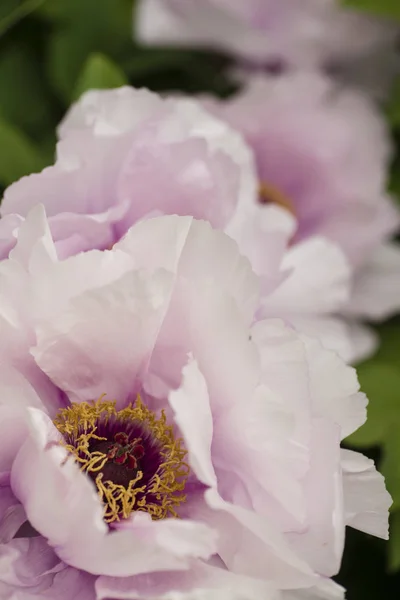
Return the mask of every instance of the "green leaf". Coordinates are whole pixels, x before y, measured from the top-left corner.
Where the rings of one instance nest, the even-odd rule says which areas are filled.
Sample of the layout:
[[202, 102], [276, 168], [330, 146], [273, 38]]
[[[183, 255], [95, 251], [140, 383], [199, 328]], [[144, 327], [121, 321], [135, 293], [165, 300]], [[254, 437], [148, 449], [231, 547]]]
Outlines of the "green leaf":
[[398, 155], [393, 162], [390, 173], [389, 183], [388, 190], [395, 198], [400, 204], [400, 156]]
[[361, 365], [357, 369], [362, 390], [366, 393], [369, 399], [367, 423], [347, 439], [352, 446], [363, 447], [380, 445], [384, 456], [379, 467], [386, 480], [387, 487], [393, 498], [393, 510], [400, 509], [400, 356], [399, 348], [400, 330], [400, 323], [398, 319], [394, 319], [378, 329], [381, 335], [381, 345], [376, 355]]
[[396, 571], [400, 569], [400, 512], [395, 512], [391, 517], [390, 526], [389, 549], [389, 568], [392, 572]]
[[382, 363], [375, 359], [363, 364], [358, 367], [357, 371], [362, 391], [366, 393], [369, 399], [367, 422], [357, 431], [347, 439], [353, 445], [362, 447], [379, 444], [384, 441], [389, 429], [394, 426], [400, 428], [400, 370], [394, 366], [386, 363]]
[[47, 163], [47, 159], [37, 147], [19, 130], [5, 121], [0, 116], [0, 184], [6, 186], [25, 175], [40, 171]]
[[97, 53], [91, 55], [84, 66], [77, 83], [74, 94], [73, 99], [77, 99], [86, 91], [92, 89], [108, 89], [122, 86], [128, 83], [127, 79], [121, 68], [106, 56]]
[[11, 14], [18, 8], [19, 4], [19, 0], [3, 0], [0, 4], [0, 24]]
[[387, 117], [392, 127], [396, 128], [400, 126], [400, 78], [397, 78], [394, 84], [392, 89], [390, 98], [387, 109]]
[[11, 0], [3, 4], [4, 0], [3, 0], [0, 15], [0, 35], [4, 34], [9, 29], [22, 19], [26, 17], [43, 5], [46, 0], [27, 0], [21, 3]]
[[[373, 357], [367, 361], [361, 364], [363, 365], [368, 365], [376, 363], [386, 363], [400, 369], [400, 349], [399, 345], [400, 335], [400, 318], [397, 317], [376, 328], [376, 331], [380, 339], [379, 349]], [[400, 396], [400, 390], [399, 392], [399, 398]]]
[[392, 496], [393, 500], [392, 510], [400, 510], [400, 447], [399, 424], [399, 420], [397, 417], [397, 420], [388, 426], [385, 432], [385, 437], [383, 453], [383, 459], [380, 465], [380, 470], [384, 476], [387, 488]]
[[49, 77], [54, 89], [67, 105], [69, 104], [83, 65], [91, 54], [100, 53], [119, 63], [129, 57], [133, 49], [132, 34], [132, 0], [53, 0], [43, 6], [43, 14], [52, 21], [52, 30], [47, 51], [48, 62], [47, 67]]
[[376, 15], [393, 19], [400, 20], [400, 4], [399, 0], [343, 0], [343, 4], [348, 7], [363, 11], [369, 12]]
[[37, 60], [27, 44], [12, 40], [12, 43], [7, 44], [0, 53], [0, 111], [5, 119], [31, 134], [42, 134], [43, 129], [53, 127], [53, 107], [41, 73]]
[[357, 367], [357, 371], [361, 388], [367, 395], [369, 400], [368, 411], [368, 419], [366, 424], [349, 438], [350, 443], [359, 446], [365, 446], [384, 442], [386, 431], [391, 428], [393, 422], [400, 425], [400, 354], [399, 350], [400, 328], [400, 322], [397, 318], [379, 327], [377, 331], [380, 337], [380, 348], [374, 356]]

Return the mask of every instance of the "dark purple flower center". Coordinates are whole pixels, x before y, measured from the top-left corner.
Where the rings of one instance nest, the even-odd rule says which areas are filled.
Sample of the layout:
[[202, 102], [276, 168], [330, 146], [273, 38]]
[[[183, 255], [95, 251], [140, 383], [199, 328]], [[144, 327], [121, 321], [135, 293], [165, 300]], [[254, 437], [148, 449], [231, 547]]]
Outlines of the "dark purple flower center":
[[143, 404], [139, 398], [134, 406], [131, 405], [120, 411], [115, 410], [115, 403], [105, 402], [101, 399], [94, 403], [73, 404], [66, 409], [61, 410], [54, 423], [65, 439], [65, 446], [76, 461], [95, 484], [105, 508], [104, 517], [108, 523], [128, 517], [135, 510], [148, 512], [155, 519], [164, 518], [169, 515], [177, 516], [176, 507], [185, 500], [185, 496], [180, 492], [184, 489], [189, 469], [184, 460], [186, 452], [182, 446], [182, 440], [175, 438], [172, 427], [168, 425], [164, 413], [159, 418]]

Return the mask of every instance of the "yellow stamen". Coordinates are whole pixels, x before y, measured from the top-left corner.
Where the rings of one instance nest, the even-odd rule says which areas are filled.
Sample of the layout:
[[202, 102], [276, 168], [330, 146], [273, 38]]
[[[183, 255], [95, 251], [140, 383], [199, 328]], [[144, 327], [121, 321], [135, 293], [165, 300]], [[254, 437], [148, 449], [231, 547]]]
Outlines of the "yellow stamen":
[[[117, 412], [115, 402], [105, 401], [103, 396], [94, 402], [74, 403], [59, 412], [54, 423], [59, 432], [66, 438], [65, 447], [84, 472], [98, 475], [94, 479], [98, 494], [104, 505], [104, 520], [109, 523], [128, 517], [134, 511], [144, 511], [149, 513], [153, 519], [162, 519], [169, 515], [177, 516], [176, 508], [186, 500], [186, 495], [177, 493], [184, 490], [189, 471], [189, 467], [185, 460], [187, 452], [183, 447], [183, 440], [174, 436], [172, 427], [168, 425], [164, 411], [159, 418], [143, 404], [139, 396], [134, 404]], [[115, 483], [109, 480], [104, 481], [104, 475], [101, 471], [110, 458], [106, 453], [90, 450], [90, 443], [94, 441], [108, 441], [96, 433], [99, 420], [104, 428], [112, 417], [122, 424], [134, 421], [142, 423], [159, 446], [162, 462], [148, 484], [139, 486], [144, 474], [139, 469], [126, 486]], [[151, 502], [155, 498], [157, 503]]]
[[259, 192], [260, 202], [263, 204], [275, 204], [287, 210], [295, 217], [295, 210], [292, 202], [281, 190], [274, 186], [270, 184], [265, 182], [261, 182], [259, 186]]

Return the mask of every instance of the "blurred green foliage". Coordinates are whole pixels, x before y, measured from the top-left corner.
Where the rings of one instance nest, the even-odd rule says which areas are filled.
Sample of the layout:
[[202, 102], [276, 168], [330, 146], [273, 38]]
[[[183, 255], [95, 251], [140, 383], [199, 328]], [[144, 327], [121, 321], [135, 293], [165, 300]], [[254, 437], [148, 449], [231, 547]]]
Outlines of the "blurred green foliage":
[[397, 0], [343, 0], [343, 5], [353, 8], [357, 10], [361, 10], [390, 19], [400, 20], [400, 2]]
[[[70, 105], [82, 92], [92, 88], [109, 88], [129, 83], [137, 87], [145, 86], [157, 91], [185, 91], [189, 93], [212, 92], [221, 96], [229, 95], [234, 89], [233, 83], [223, 74], [228, 62], [227, 58], [210, 53], [187, 50], [143, 48], [132, 39], [132, 0], [0, 0], [0, 189], [26, 174], [39, 170], [53, 161], [55, 145], [55, 128]], [[400, 321], [396, 319], [378, 329], [383, 343], [377, 355], [359, 367], [360, 382], [370, 401], [368, 423], [348, 440], [349, 444], [375, 456], [377, 447], [382, 458], [380, 465], [394, 499], [392, 533], [387, 564], [385, 544], [354, 533], [350, 535], [340, 579], [349, 589], [348, 600], [396, 599], [400, 597], [400, 576], [385, 577], [385, 563], [394, 571], [400, 568]], [[400, 81], [395, 85], [387, 110], [388, 121], [391, 125], [396, 152], [391, 175], [390, 190], [400, 198]], [[346, 5], [400, 20], [400, 0], [345, 0]]]
[[55, 143], [55, 128], [70, 104], [83, 92], [92, 88], [110, 88], [129, 83], [138, 87], [145, 86], [159, 91], [180, 90], [191, 92], [211, 91], [221, 95], [228, 94], [233, 85], [221, 75], [221, 68], [227, 60], [204, 52], [178, 51], [171, 49], [149, 49], [140, 47], [132, 39], [132, 0], [0, 0], [0, 138], [0, 189], [22, 176], [53, 162]]
[[377, 329], [381, 338], [381, 345], [376, 355], [358, 367], [358, 374], [361, 387], [369, 398], [368, 417], [367, 423], [347, 439], [351, 446], [364, 451], [371, 447], [380, 447], [382, 455], [380, 463], [380, 470], [386, 478], [387, 486], [393, 496], [391, 537], [389, 547], [389, 566], [391, 570], [400, 569], [400, 319], [396, 318]]
[[124, 72], [119, 66], [106, 56], [99, 53], [94, 53], [88, 57], [74, 87], [73, 100], [77, 99], [85, 92], [91, 89], [106, 89], [123, 86], [128, 84], [128, 80]]

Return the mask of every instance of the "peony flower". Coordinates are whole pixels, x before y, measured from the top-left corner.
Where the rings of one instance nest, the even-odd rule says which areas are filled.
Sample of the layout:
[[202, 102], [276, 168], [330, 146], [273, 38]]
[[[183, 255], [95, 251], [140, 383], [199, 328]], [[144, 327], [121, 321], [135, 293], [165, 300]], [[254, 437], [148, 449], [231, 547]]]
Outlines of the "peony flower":
[[261, 311], [270, 316], [278, 317], [320, 338], [327, 347], [336, 350], [348, 361], [366, 352], [349, 324], [335, 315], [349, 299], [350, 273], [346, 260], [339, 248], [319, 235], [287, 248], [296, 226], [293, 216], [277, 205], [264, 206], [261, 212], [257, 202], [259, 185], [252, 154], [240, 135], [207, 112], [197, 102], [185, 99], [163, 99], [145, 90], [136, 90], [127, 87], [114, 90], [88, 92], [69, 112], [60, 127], [56, 164], [40, 173], [23, 179], [6, 190], [1, 208], [0, 243], [5, 258], [16, 239], [13, 235], [22, 217], [39, 202], [45, 205], [58, 256], [62, 258], [84, 250], [110, 248], [137, 221], [158, 214], [180, 214], [208, 220], [214, 227], [222, 229], [238, 242], [241, 252], [249, 258], [255, 271], [262, 277]]
[[399, 68], [399, 61], [396, 45], [400, 28], [393, 23], [339, 6], [340, 0], [225, 0], [141, 0], [135, 12], [135, 33], [139, 40], [147, 44], [205, 47], [218, 50], [238, 58], [245, 70], [262, 69], [277, 72], [295, 69], [308, 70], [322, 69], [338, 75], [342, 80], [360, 84], [375, 93], [382, 95], [382, 88], [388, 88]]
[[[206, 107], [241, 132], [254, 151], [260, 185], [260, 197], [261, 203], [275, 198], [288, 206], [297, 218], [298, 227], [293, 242], [300, 242], [318, 234], [339, 245], [352, 267], [353, 277], [351, 298], [342, 312], [358, 319], [380, 320], [398, 311], [400, 307], [400, 249], [389, 238], [400, 228], [399, 212], [386, 192], [386, 177], [391, 157], [391, 147], [389, 135], [382, 117], [369, 100], [355, 91], [337, 89], [330, 80], [320, 76], [303, 74], [279, 79], [255, 77], [245, 90], [228, 101], [205, 100]], [[367, 330], [358, 329], [357, 335], [365, 336], [365, 352], [368, 353], [369, 340]]]
[[274, 319], [253, 323], [258, 301], [258, 280], [232, 238], [191, 217], [168, 216], [151, 218], [138, 223], [109, 251], [93, 250], [59, 261], [42, 205], [32, 210], [19, 228], [18, 241], [9, 258], [0, 263], [0, 359], [0, 454], [1, 460], [0, 515], [0, 588], [2, 594], [27, 600], [34, 598], [145, 599], [205, 598], [289, 600], [343, 598], [343, 590], [328, 579], [339, 570], [346, 525], [386, 538], [389, 497], [371, 461], [359, 454], [340, 449], [340, 441], [365, 421], [365, 400], [354, 372], [333, 353]]

